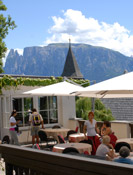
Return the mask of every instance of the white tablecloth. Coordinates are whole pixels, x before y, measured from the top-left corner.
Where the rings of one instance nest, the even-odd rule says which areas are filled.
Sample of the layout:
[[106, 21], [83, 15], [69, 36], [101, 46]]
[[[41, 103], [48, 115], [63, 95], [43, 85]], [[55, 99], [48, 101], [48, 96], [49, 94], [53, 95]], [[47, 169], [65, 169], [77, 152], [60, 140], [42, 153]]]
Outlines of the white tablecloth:
[[45, 128], [47, 129], [42, 129], [40, 130], [44, 130], [49, 138], [51, 136], [58, 141], [58, 135], [60, 135], [64, 137], [68, 136], [67, 135], [67, 132], [71, 129], [65, 128], [57, 128], [59, 129]]
[[68, 147], [72, 147], [76, 148], [79, 152], [80, 153], [85, 153], [83, 152], [88, 151], [89, 155], [90, 153], [91, 155], [92, 147], [90, 144], [80, 143], [65, 143], [63, 144], [58, 144], [53, 147], [53, 152], [55, 152], [62, 153], [64, 149]]
[[85, 137], [83, 133], [75, 133], [77, 134], [73, 134], [69, 135], [69, 142], [78, 142], [76, 143], [80, 142], [80, 141], [85, 139]]

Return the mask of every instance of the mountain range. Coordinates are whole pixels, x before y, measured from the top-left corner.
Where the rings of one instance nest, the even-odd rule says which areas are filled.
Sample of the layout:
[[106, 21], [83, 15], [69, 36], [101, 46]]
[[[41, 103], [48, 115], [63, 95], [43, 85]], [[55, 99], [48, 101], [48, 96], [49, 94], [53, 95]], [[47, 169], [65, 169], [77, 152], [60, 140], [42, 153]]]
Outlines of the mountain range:
[[[47, 46], [41, 47], [37, 46], [29, 47], [24, 48], [23, 55], [19, 55], [18, 51], [13, 49], [11, 49], [7, 57], [4, 69], [6, 75], [7, 74], [27, 75], [46, 76], [54, 76], [56, 77], [61, 76], [64, 66], [69, 46], [68, 44], [63, 43], [59, 43], [57, 44], [50, 44]], [[124, 55], [119, 52], [110, 49], [84, 44], [71, 44], [72, 50], [74, 54], [78, 64], [81, 72], [83, 75], [85, 79], [89, 79], [91, 81], [96, 80], [96, 82], [98, 82], [117, 76], [122, 74], [126, 70], [129, 72], [133, 71], [133, 58]]]

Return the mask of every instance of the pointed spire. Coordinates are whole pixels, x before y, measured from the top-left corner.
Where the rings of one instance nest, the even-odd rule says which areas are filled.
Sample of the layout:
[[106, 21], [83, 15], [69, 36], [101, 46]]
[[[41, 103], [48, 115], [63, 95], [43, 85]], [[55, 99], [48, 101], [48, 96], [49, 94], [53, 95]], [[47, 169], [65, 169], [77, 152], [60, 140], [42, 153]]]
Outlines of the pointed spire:
[[69, 49], [71, 46], [71, 39], [69, 37]]
[[80, 71], [79, 67], [76, 60], [71, 48], [71, 41], [69, 38], [69, 48], [68, 53], [66, 58], [66, 62], [65, 63], [63, 72], [61, 76], [65, 77], [64, 76], [72, 78], [83, 78], [83, 76]]

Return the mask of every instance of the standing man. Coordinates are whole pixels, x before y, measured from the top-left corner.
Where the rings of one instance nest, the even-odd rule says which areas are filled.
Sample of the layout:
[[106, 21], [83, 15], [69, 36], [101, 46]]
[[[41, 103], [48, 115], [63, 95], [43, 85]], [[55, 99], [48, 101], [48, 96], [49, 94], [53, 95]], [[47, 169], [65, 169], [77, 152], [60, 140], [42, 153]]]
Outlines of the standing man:
[[37, 143], [38, 145], [39, 143], [39, 139], [38, 132], [40, 128], [40, 125], [42, 125], [42, 129], [44, 129], [43, 120], [42, 116], [39, 114], [35, 108], [33, 108], [32, 111], [32, 113], [29, 118], [29, 121], [31, 125], [31, 129], [32, 143], [34, 146], [35, 142], [35, 138]]

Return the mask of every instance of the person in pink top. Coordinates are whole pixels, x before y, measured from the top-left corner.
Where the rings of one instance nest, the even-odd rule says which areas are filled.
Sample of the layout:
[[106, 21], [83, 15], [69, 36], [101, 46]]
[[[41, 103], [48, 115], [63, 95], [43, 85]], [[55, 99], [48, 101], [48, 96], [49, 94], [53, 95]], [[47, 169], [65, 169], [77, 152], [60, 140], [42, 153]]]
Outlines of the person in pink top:
[[10, 131], [11, 141], [10, 142], [11, 144], [20, 145], [18, 141], [17, 131], [15, 130], [16, 126], [19, 122], [22, 122], [20, 120], [16, 121], [15, 117], [17, 116], [17, 111], [15, 110], [13, 110], [10, 117], [10, 122], [9, 120], [10, 124], [10, 126], [9, 133]]

